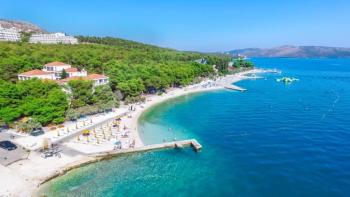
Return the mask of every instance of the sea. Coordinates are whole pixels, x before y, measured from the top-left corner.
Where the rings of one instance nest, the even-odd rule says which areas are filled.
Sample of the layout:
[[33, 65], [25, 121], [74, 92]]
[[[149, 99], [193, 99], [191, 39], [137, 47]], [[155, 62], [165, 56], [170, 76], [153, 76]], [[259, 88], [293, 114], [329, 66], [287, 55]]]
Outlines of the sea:
[[[199, 153], [189, 148], [154, 151], [121, 156], [74, 170], [43, 185], [39, 193], [49, 196], [95, 196], [99, 197], [130, 196], [245, 196], [249, 197], [260, 196], [281, 196], [285, 197], [308, 196], [350, 196], [350, 59], [282, 58], [255, 58], [251, 60], [258, 68], [278, 68], [282, 73], [259, 74], [260, 79], [239, 81], [236, 85], [246, 88], [247, 92], [238, 92], [230, 90], [218, 90], [188, 95], [169, 100], [153, 107], [141, 116], [139, 123], [139, 131], [144, 144], [151, 144], [166, 141], [195, 138], [202, 144], [203, 148]], [[299, 80], [291, 83], [277, 82], [281, 77], [293, 77]]]

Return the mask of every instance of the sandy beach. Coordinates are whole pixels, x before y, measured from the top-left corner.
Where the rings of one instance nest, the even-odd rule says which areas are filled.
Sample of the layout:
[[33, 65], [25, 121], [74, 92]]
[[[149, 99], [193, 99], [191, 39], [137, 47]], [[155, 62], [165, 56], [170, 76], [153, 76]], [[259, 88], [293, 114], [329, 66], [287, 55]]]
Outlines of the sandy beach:
[[[78, 164], [89, 162], [95, 158], [74, 149], [67, 149], [62, 152], [62, 158], [54, 157], [46, 159], [41, 157], [39, 152], [31, 151], [27, 159], [19, 161], [5, 167], [0, 165], [0, 191], [0, 196], [35, 196], [35, 193], [42, 182], [64, 170]], [[246, 71], [212, 80], [206, 80], [200, 83], [180, 88], [173, 88], [168, 90], [167, 93], [160, 95], [147, 95], [145, 103], [138, 104], [134, 104], [135, 110], [129, 112], [128, 116], [122, 117], [121, 122], [122, 127], [127, 127], [130, 131], [131, 139], [135, 140], [135, 147], [141, 147], [143, 144], [138, 132], [138, 120], [141, 114], [153, 106], [169, 99], [184, 95], [198, 92], [222, 89], [228, 84], [232, 84], [241, 80], [257, 77], [250, 77], [245, 75], [271, 72], [266, 70], [256, 69]], [[114, 147], [110, 145], [107, 145], [102, 148], [96, 148], [95, 152], [107, 151]], [[121, 106], [127, 108], [130, 106]], [[67, 143], [71, 143], [69, 140]]]

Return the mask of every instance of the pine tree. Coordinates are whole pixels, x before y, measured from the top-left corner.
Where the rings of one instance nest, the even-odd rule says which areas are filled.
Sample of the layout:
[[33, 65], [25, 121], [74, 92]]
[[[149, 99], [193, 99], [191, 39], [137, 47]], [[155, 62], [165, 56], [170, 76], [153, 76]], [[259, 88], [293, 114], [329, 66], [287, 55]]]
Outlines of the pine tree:
[[69, 75], [65, 70], [66, 69], [63, 69], [60, 77], [62, 78], [60, 79], [64, 79], [70, 76]]

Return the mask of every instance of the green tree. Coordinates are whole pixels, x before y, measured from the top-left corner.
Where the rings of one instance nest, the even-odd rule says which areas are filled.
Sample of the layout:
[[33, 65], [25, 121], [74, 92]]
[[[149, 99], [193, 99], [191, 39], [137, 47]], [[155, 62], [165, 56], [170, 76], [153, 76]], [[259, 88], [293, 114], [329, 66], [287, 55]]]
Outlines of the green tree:
[[31, 32], [21, 32], [21, 42], [25, 42], [28, 43], [32, 34]]
[[131, 97], [135, 97], [140, 95], [145, 89], [144, 85], [143, 84], [141, 79], [139, 78], [137, 79], [131, 79], [124, 82], [122, 82], [118, 84], [118, 89], [122, 91], [124, 94], [124, 98], [128, 96]]
[[112, 89], [107, 85], [102, 85], [95, 87], [95, 90], [93, 94], [94, 105], [96, 105], [100, 111], [104, 111], [109, 110], [115, 107], [118, 107], [119, 105], [118, 101], [117, 101], [116, 97], [112, 91]]
[[30, 132], [34, 130], [34, 129], [41, 128], [42, 126], [42, 124], [38, 121], [35, 119], [31, 118], [26, 122], [20, 122], [18, 125], [19, 130], [26, 132]]
[[66, 71], [67, 70], [63, 69], [60, 75], [61, 80], [62, 79], [64, 79], [70, 76], [69, 75]]
[[[209, 77], [214, 74], [212, 65], [216, 65], [220, 73], [226, 73], [228, 63], [231, 59], [230, 55], [216, 54], [209, 54], [193, 52], [186, 52], [149, 45], [126, 40], [108, 37], [103, 38], [99, 37], [87, 37], [79, 36], [79, 41], [85, 44], [69, 45], [62, 44], [56, 45], [47, 45], [24, 43], [16, 43], [0, 42], [0, 79], [14, 83], [17, 83], [17, 74], [23, 72], [34, 69], [41, 69], [43, 65], [51, 61], [59, 61], [66, 62], [80, 69], [86, 69], [88, 72], [105, 73], [110, 77], [110, 85], [113, 91], [122, 93], [124, 99], [128, 98], [131, 101], [140, 99], [143, 93], [152, 93], [161, 92], [168, 87], [185, 85], [190, 84], [202, 77]], [[25, 114], [31, 114], [33, 107], [43, 103], [42, 94], [54, 86], [51, 85], [41, 87], [45, 90], [34, 88], [36, 84], [32, 84], [28, 83], [25, 87], [15, 86], [21, 92], [20, 95], [28, 94], [34, 98], [29, 98], [22, 96], [17, 100], [12, 98], [8, 100], [12, 102], [26, 100], [29, 102], [28, 107], [18, 108], [12, 107], [16, 104], [7, 105], [0, 110], [1, 115], [1, 110], [8, 115], [3, 115], [8, 120], [13, 120]], [[92, 97], [92, 89], [89, 85], [88, 89], [83, 86], [82, 91], [72, 88], [72, 98], [70, 101], [70, 107], [77, 108], [85, 106], [90, 106], [89, 111], [94, 104]], [[207, 60], [207, 65], [199, 64], [193, 61], [202, 57]], [[33, 90], [33, 94], [28, 92]]]
[[92, 104], [93, 104], [93, 88], [92, 90], [93, 85], [92, 81], [88, 80], [72, 80], [68, 82], [68, 84], [71, 90], [71, 94], [70, 107], [73, 108], [77, 108]]
[[252, 62], [243, 60], [242, 58], [238, 58], [234, 60], [234, 66], [237, 68], [250, 68], [254, 67], [254, 64]]
[[32, 80], [21, 81], [16, 84], [0, 81], [0, 119], [4, 122], [9, 123], [23, 117], [31, 117], [42, 124], [46, 125], [52, 122], [59, 123], [63, 121], [65, 113], [68, 107], [67, 96], [55, 82], [38, 80], [39, 79], [30, 79]]

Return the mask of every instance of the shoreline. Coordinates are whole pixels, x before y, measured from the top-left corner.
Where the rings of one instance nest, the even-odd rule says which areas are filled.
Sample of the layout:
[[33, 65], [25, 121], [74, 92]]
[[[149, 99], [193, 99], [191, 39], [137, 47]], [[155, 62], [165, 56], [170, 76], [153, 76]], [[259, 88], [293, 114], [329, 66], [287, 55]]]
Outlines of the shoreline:
[[[6, 167], [0, 166], [0, 177], [11, 177], [5, 180], [0, 179], [0, 184], [5, 186], [0, 191], [0, 196], [37, 196], [37, 193], [41, 187], [41, 185], [55, 178], [64, 174], [73, 169], [106, 159], [105, 157], [97, 157], [81, 154], [76, 155], [72, 151], [72, 155], [65, 155], [61, 158], [55, 158], [43, 159], [38, 152], [31, 152], [28, 159], [16, 162]], [[254, 79], [257, 77], [249, 77], [245, 75], [271, 72], [271, 70], [257, 69], [251, 69], [253, 70], [244, 71], [230, 75], [220, 77], [214, 81], [212, 80], [205, 80], [201, 83], [188, 86], [181, 88], [173, 88], [168, 90], [167, 93], [160, 95], [147, 95], [144, 103], [136, 105], [135, 111], [131, 111], [128, 117], [124, 117], [121, 122], [121, 124], [127, 126], [135, 140], [135, 147], [143, 147], [144, 144], [139, 134], [139, 119], [141, 115], [152, 107], [173, 98], [194, 93], [209, 91], [224, 89], [226, 84], [230, 84], [247, 79]]]
[[[147, 111], [153, 107], [166, 101], [174, 98], [186, 95], [203, 92], [218, 90], [227, 89], [225, 86], [231, 84], [244, 80], [249, 79], [257, 79], [260, 77], [248, 77], [245, 75], [252, 74], [256, 74], [263, 73], [272, 72], [272, 70], [254, 68], [254, 69], [233, 74], [221, 77], [215, 81], [213, 86], [209, 87], [202, 87], [197, 84], [184, 87], [185, 88], [174, 88], [170, 90], [164, 95], [150, 95], [146, 96], [146, 103], [137, 106], [135, 113], [131, 113], [132, 117], [128, 122], [131, 125], [136, 125], [133, 130], [139, 141], [144, 145], [144, 143], [140, 137], [139, 128], [139, 118]], [[205, 80], [208, 82], [209, 80]]]

